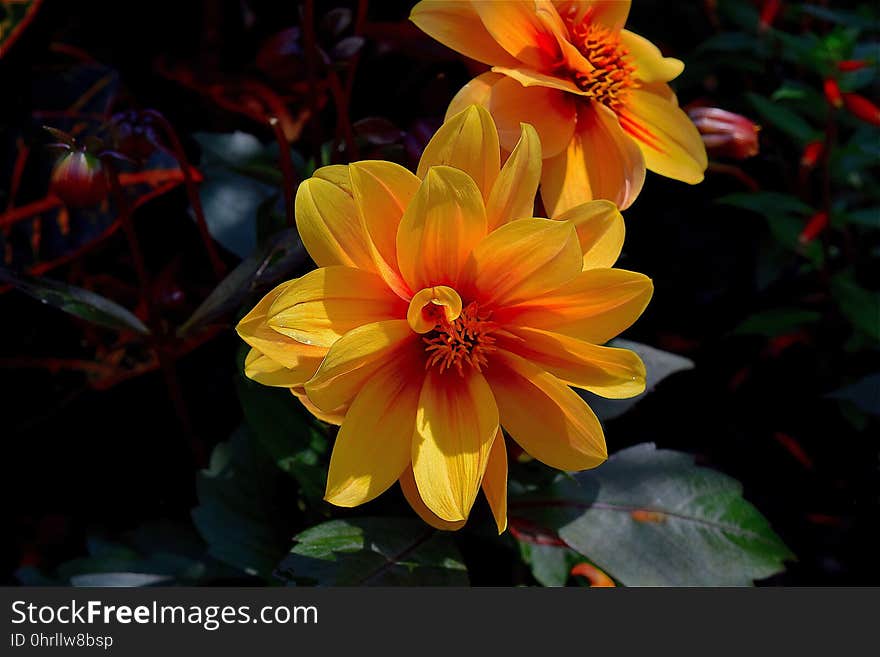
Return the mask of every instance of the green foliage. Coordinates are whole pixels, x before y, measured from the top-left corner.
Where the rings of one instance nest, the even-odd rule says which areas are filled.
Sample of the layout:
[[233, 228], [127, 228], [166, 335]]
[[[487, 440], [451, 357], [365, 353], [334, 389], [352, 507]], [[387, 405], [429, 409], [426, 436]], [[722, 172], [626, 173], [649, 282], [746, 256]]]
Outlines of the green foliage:
[[356, 518], [326, 522], [296, 535], [294, 547], [279, 567], [279, 572], [293, 582], [324, 586], [463, 585], [468, 583], [465, 567], [450, 535], [437, 532], [414, 518]]
[[834, 277], [832, 281], [832, 291], [841, 311], [855, 328], [863, 332], [873, 340], [880, 341], [880, 293], [869, 291], [860, 286], [855, 280], [851, 274], [844, 272]]
[[742, 497], [742, 487], [731, 477], [694, 465], [692, 456], [668, 450], [658, 450], [651, 444], [642, 444], [616, 453], [606, 464], [594, 470], [560, 477], [551, 488], [510, 500], [511, 515], [522, 516], [557, 533], [564, 542], [626, 586], [696, 586], [747, 585], [781, 571], [783, 562], [794, 557], [772, 530], [764, 517]]
[[804, 325], [817, 322], [821, 317], [820, 313], [794, 308], [775, 308], [751, 316], [746, 319], [734, 330], [734, 334], [745, 335], [760, 335], [766, 337], [774, 337], [796, 329]]
[[802, 144], [804, 144], [817, 138], [819, 134], [809, 123], [794, 111], [777, 102], [755, 93], [747, 93], [747, 97], [750, 103], [763, 119], [773, 126]]

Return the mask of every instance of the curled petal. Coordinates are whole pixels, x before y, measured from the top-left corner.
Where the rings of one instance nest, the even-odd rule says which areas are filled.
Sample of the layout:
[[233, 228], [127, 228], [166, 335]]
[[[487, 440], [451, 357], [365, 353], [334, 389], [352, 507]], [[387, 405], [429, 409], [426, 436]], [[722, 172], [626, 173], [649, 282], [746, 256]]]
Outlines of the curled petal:
[[521, 124], [521, 137], [503, 167], [491, 191], [487, 205], [487, 218], [489, 231], [502, 224], [515, 220], [533, 217], [535, 197], [540, 180], [542, 155], [540, 140], [534, 128], [527, 124]]
[[438, 324], [454, 322], [462, 312], [462, 300], [456, 291], [446, 286], [436, 286], [420, 290], [411, 300], [407, 315], [407, 320], [411, 328], [417, 333], [426, 333], [434, 329]]

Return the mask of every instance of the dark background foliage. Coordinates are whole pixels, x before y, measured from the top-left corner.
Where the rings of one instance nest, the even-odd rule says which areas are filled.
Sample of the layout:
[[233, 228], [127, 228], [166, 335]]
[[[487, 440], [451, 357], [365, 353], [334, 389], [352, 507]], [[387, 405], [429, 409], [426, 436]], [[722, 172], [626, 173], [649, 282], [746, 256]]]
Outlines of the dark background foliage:
[[[624, 336], [693, 359], [695, 368], [672, 376], [629, 412], [605, 425], [610, 451], [648, 441], [685, 452], [743, 482], [745, 497], [761, 510], [798, 560], [766, 583], [796, 585], [880, 584], [878, 564], [878, 329], [878, 131], [823, 99], [823, 80], [839, 76], [842, 90], [878, 100], [877, 12], [865, 4], [783, 2], [765, 31], [770, 2], [636, 0], [629, 26], [687, 64], [686, 72], [675, 85], [682, 105], [696, 102], [740, 113], [761, 124], [759, 155], [745, 161], [714, 159], [704, 183], [693, 188], [650, 174], [640, 198], [626, 214], [627, 240], [619, 266], [643, 272], [655, 279], [656, 294], [644, 317]], [[300, 4], [251, 0], [133, 3], [45, 1], [0, 60], [0, 209], [12, 210], [10, 192], [22, 146], [30, 149], [14, 200], [17, 208], [46, 197], [52, 162], [43, 123], [70, 130], [77, 122], [46, 109], [70, 108], [103, 74], [113, 73], [113, 92], [102, 113], [151, 108], [161, 112], [179, 135], [188, 158], [202, 171], [204, 205], [231, 189], [254, 189], [243, 242], [223, 232], [207, 213], [223, 265], [229, 270], [284, 218], [275, 140], [257, 83], [288, 108], [296, 174], [353, 155], [390, 158], [412, 166], [456, 90], [481, 68], [430, 40], [406, 21], [410, 2], [372, 2], [363, 20], [338, 30], [337, 2], [315, 2], [318, 44], [334, 63], [310, 73], [302, 36], [282, 31], [302, 24]], [[200, 556], [212, 532], [203, 488], [217, 483], [198, 473], [212, 447], [228, 438], [242, 422], [239, 341], [230, 329], [238, 311], [262, 291], [252, 289], [193, 338], [165, 330], [160, 349], [171, 366], [154, 363], [137, 340], [94, 326], [5, 286], [0, 294], [4, 506], [3, 583], [37, 582], [83, 571], [83, 557], [150, 562], [159, 573], [188, 571], [182, 581], [253, 581], [241, 573]], [[40, 274], [99, 292], [143, 317], [144, 305], [116, 206], [83, 214], [46, 212], [3, 227], [4, 268]], [[183, 184], [135, 204], [133, 222], [151, 280], [150, 303], [166, 327], [179, 327], [217, 284]], [[210, 133], [251, 133], [265, 153], [263, 174], [213, 187]], [[478, 535], [456, 536], [473, 584], [531, 583], [515, 554]], [[265, 543], [284, 542], [316, 521], [296, 501], [309, 493], [282, 480], [269, 496], [280, 522]], [[833, 128], [833, 154], [806, 173], [800, 163], [807, 142], [826, 140]], [[829, 211], [831, 225], [813, 240], [797, 239], [811, 215]], [[866, 73], [837, 75], [835, 60], [868, 60]], [[367, 507], [371, 513], [405, 507], [395, 491]], [[297, 253], [286, 266], [288, 276], [312, 266]], [[320, 454], [321, 444], [304, 448], [299, 476], [308, 479], [309, 448]], [[111, 362], [116, 372], [90, 371], [87, 364]], [[857, 392], [834, 393], [874, 375]], [[330, 69], [338, 71], [340, 90], [325, 81]], [[153, 167], [172, 167], [167, 150]], [[102, 131], [96, 120], [82, 134]], [[808, 127], [804, 135], [791, 113]]]

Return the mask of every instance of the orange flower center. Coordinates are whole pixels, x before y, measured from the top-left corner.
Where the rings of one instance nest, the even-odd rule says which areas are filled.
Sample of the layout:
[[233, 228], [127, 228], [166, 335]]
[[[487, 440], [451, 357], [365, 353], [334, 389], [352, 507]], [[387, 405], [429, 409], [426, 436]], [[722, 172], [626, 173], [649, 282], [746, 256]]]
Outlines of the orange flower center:
[[629, 52], [623, 45], [618, 34], [606, 27], [586, 20], [578, 24], [574, 24], [570, 17], [566, 22], [572, 42], [586, 59], [595, 67], [593, 71], [587, 72], [576, 71], [572, 72], [574, 83], [592, 98], [616, 111], [622, 103], [628, 89], [635, 85], [634, 73], [636, 68], [629, 58]]
[[423, 337], [428, 355], [426, 367], [437, 367], [442, 371], [455, 367], [459, 374], [463, 374], [465, 366], [473, 367], [478, 371], [487, 366], [489, 354], [495, 350], [495, 338], [490, 334], [498, 328], [496, 324], [490, 321], [491, 311], [481, 311], [477, 303], [473, 302], [464, 307], [458, 318], [452, 322], [447, 321], [442, 315], [438, 315], [438, 326]]

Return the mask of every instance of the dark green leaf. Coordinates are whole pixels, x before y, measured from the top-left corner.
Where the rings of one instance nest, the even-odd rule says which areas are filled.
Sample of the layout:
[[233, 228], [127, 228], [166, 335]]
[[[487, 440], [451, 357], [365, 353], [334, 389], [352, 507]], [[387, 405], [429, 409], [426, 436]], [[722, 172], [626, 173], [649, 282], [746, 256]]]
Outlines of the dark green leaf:
[[868, 376], [850, 385], [828, 394], [828, 397], [839, 400], [848, 402], [856, 406], [860, 410], [866, 413], [880, 416], [880, 373], [876, 373]]
[[807, 123], [800, 115], [789, 109], [762, 96], [752, 93], [748, 93], [747, 98], [762, 118], [782, 132], [802, 143], [806, 143], [817, 138], [818, 132]]
[[569, 548], [555, 545], [536, 544], [523, 541], [519, 541], [520, 555], [528, 565], [536, 581], [545, 587], [561, 587], [566, 585], [572, 567], [585, 558]]
[[65, 312], [95, 324], [118, 330], [131, 330], [147, 336], [150, 332], [140, 319], [123, 307], [107, 298], [84, 289], [48, 279], [16, 274], [0, 267], [0, 281], [14, 286], [23, 292], [45, 304], [56, 307]]
[[345, 520], [333, 520], [304, 531], [295, 537], [296, 542], [291, 552], [279, 566], [278, 572], [297, 584], [313, 584], [321, 586], [462, 585], [468, 584], [466, 570], [451, 536], [432, 529], [418, 520], [407, 518], [356, 518]]
[[717, 202], [752, 211], [763, 216], [768, 217], [791, 214], [806, 216], [812, 214], [813, 209], [795, 196], [774, 192], [751, 192], [730, 194], [720, 198]]
[[830, 22], [861, 29], [878, 29], [878, 16], [871, 13], [869, 5], [865, 5], [861, 11], [853, 11], [842, 9], [835, 9], [814, 4], [804, 3], [800, 5], [800, 10], [804, 13]]
[[653, 444], [641, 444], [615, 454], [607, 463], [593, 470], [559, 478], [550, 489], [510, 500], [510, 516], [522, 516], [557, 533], [562, 540], [626, 586], [708, 586], [745, 585], [782, 571], [784, 561], [794, 557], [770, 527], [765, 518], [742, 497], [742, 488], [736, 480], [712, 470], [695, 466], [692, 456], [668, 450], [657, 450]]
[[860, 286], [851, 275], [844, 273], [836, 276], [832, 279], [832, 292], [842, 312], [853, 325], [875, 340], [880, 340], [880, 293], [869, 291]]
[[767, 337], [773, 337], [794, 330], [806, 324], [817, 322], [821, 317], [820, 313], [796, 308], [777, 308], [755, 314], [744, 320], [732, 333], [740, 335], [759, 335]]

